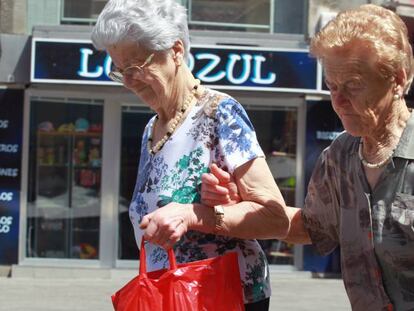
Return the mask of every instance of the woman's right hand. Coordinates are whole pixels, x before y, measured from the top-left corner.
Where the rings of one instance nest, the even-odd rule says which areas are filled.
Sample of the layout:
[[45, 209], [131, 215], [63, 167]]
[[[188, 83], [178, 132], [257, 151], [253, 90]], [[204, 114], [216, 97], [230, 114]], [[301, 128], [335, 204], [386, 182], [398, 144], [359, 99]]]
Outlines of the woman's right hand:
[[216, 205], [230, 205], [235, 204], [241, 201], [237, 185], [232, 175], [220, 168], [214, 163], [210, 167], [210, 173], [206, 173], [202, 175], [201, 202], [205, 205], [212, 207]]

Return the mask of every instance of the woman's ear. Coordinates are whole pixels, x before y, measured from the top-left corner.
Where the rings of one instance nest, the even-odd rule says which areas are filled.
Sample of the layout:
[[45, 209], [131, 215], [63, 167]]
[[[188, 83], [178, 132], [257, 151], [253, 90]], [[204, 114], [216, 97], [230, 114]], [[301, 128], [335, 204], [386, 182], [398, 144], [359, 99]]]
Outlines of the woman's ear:
[[400, 68], [396, 73], [395, 80], [396, 86], [401, 88], [403, 94], [406, 90], [405, 89], [407, 81], [407, 75], [404, 69]]
[[182, 62], [184, 58], [184, 53], [185, 51], [183, 42], [181, 40], [177, 40], [174, 44], [172, 48], [173, 54], [173, 58], [176, 64], [177, 65], [181, 65]]

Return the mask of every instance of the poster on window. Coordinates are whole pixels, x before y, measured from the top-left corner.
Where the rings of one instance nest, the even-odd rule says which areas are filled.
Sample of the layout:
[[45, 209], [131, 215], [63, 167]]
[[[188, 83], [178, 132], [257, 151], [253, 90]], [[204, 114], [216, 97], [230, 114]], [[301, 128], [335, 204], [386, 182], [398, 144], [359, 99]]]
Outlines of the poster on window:
[[24, 95], [23, 90], [0, 89], [0, 265], [17, 264], [18, 252], [19, 221], [20, 203], [21, 163], [22, 134], [23, 122], [23, 101]]

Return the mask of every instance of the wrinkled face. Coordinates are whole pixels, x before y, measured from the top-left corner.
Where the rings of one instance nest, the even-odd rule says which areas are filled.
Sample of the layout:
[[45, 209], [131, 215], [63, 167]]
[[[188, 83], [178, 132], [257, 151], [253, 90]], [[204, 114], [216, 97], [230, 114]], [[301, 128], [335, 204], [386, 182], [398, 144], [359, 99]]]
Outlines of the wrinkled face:
[[124, 75], [124, 86], [132, 91], [153, 109], [157, 111], [165, 100], [170, 98], [173, 88], [173, 83], [176, 72], [176, 66], [171, 53], [165, 53], [155, 52], [150, 62], [137, 71], [126, 69], [132, 66], [140, 66], [145, 63], [148, 58], [152, 53], [143, 49], [138, 47], [133, 43], [118, 43], [108, 48], [107, 51], [110, 55], [113, 63], [119, 70], [128, 73]]
[[368, 48], [362, 48], [356, 46], [347, 50], [336, 51], [329, 54], [323, 60], [326, 84], [330, 90], [332, 103], [333, 108], [341, 120], [346, 131], [353, 136], [366, 136], [381, 127], [385, 116], [389, 110], [393, 101], [394, 89], [395, 84], [388, 80], [382, 77], [376, 67], [375, 56]]

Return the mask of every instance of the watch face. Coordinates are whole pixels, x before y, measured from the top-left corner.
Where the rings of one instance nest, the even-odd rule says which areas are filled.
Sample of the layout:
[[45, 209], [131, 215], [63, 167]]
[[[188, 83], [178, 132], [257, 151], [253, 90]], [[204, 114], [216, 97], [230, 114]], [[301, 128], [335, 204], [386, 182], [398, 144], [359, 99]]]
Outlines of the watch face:
[[215, 207], [214, 205], [215, 221], [215, 233], [219, 233], [222, 228], [224, 221], [224, 209], [222, 205], [216, 205]]
[[214, 207], [215, 213], [217, 216], [222, 215], [224, 215], [224, 209], [222, 205], [218, 205]]

